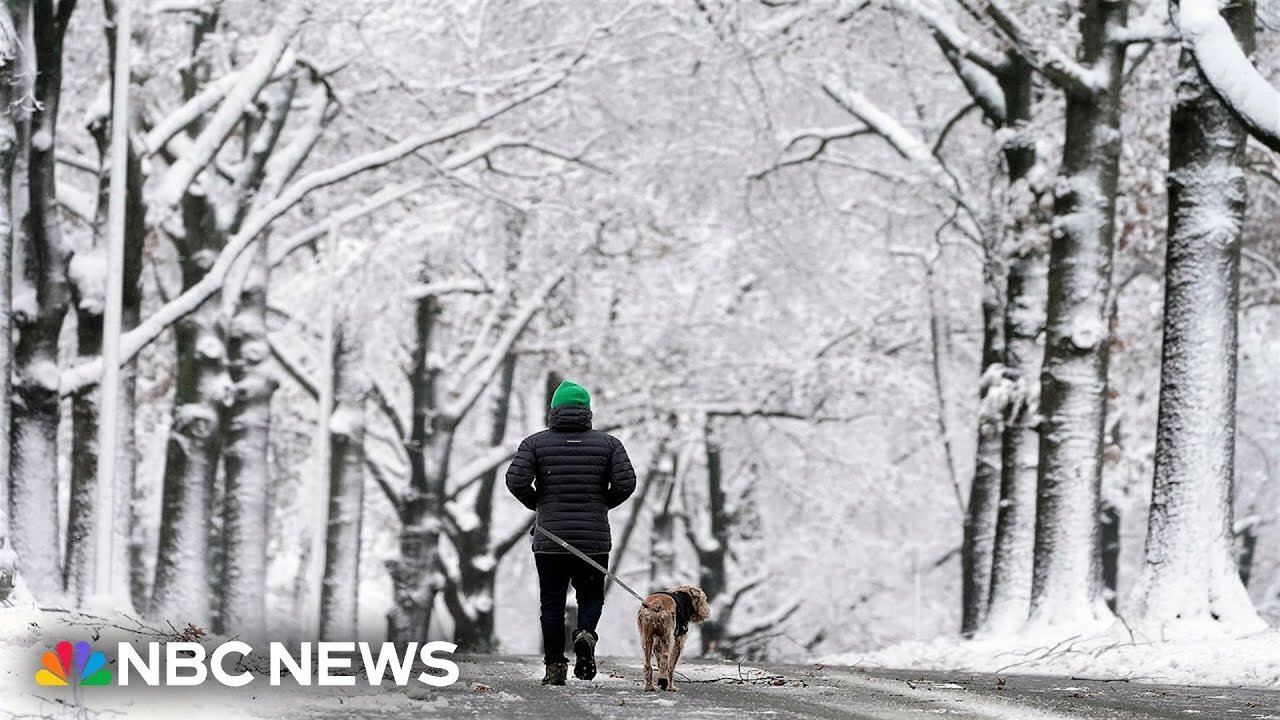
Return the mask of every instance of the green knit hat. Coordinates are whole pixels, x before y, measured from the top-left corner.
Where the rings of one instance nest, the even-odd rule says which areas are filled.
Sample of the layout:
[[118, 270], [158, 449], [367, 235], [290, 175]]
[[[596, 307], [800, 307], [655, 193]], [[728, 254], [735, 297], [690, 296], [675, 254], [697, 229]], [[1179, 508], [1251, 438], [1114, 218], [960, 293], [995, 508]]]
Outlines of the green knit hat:
[[587, 390], [578, 384], [565, 380], [557, 388], [552, 397], [550, 406], [552, 409], [567, 405], [575, 405], [590, 408], [590, 396]]

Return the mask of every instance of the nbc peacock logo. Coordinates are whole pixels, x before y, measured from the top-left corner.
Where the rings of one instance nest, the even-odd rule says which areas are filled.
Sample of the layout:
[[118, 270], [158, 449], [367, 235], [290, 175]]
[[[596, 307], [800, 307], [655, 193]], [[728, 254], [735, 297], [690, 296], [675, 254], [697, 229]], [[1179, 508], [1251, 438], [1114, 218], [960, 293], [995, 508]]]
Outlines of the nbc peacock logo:
[[98, 686], [111, 684], [112, 678], [111, 672], [106, 666], [106, 659], [102, 651], [93, 651], [90, 644], [84, 641], [73, 644], [64, 640], [56, 644], [55, 651], [46, 651], [42, 657], [43, 668], [36, 672], [35, 677], [37, 684], [44, 686]]

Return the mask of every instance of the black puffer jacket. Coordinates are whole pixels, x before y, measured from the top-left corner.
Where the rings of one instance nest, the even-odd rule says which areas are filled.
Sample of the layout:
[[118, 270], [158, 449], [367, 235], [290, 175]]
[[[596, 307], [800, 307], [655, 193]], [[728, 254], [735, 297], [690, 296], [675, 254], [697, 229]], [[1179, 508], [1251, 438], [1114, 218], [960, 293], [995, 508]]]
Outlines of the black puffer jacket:
[[[553, 408], [548, 415], [549, 429], [535, 434], [522, 441], [506, 475], [507, 488], [520, 502], [537, 513], [539, 524], [586, 554], [605, 553], [611, 551], [611, 538], [607, 512], [630, 497], [636, 486], [635, 474], [622, 442], [610, 435], [592, 430], [590, 408], [569, 405]], [[564, 549], [541, 534], [534, 534], [533, 546], [534, 553], [567, 553]]]

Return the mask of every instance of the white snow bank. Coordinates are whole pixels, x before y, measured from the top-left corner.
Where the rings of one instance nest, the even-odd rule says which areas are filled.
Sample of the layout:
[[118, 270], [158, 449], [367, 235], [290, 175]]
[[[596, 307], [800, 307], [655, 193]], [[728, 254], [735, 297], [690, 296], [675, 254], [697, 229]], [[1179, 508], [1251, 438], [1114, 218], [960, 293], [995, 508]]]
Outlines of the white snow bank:
[[908, 642], [865, 653], [847, 653], [823, 659], [824, 663], [872, 668], [920, 669], [995, 673], [1057, 675], [1089, 679], [1123, 680], [1164, 684], [1280, 687], [1280, 632], [1273, 630], [1239, 638], [1168, 641], [1142, 641], [1121, 628], [1092, 635], [1079, 635], [1052, 643], [1036, 637], [964, 640], [950, 637]]

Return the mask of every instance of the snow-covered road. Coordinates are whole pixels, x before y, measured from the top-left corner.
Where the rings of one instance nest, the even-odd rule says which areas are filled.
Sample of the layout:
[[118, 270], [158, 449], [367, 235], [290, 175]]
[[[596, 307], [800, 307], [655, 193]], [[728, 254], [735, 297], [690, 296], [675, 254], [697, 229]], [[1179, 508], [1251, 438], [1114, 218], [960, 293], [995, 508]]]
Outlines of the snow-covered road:
[[864, 672], [841, 667], [765, 665], [739, 667], [733, 664], [697, 661], [682, 666], [686, 679], [678, 694], [642, 692], [639, 665], [632, 660], [602, 661], [602, 675], [592, 682], [573, 681], [565, 688], [540, 688], [541, 665], [533, 658], [504, 657], [471, 660], [462, 664], [462, 679], [451, 688], [419, 692], [416, 700], [397, 692], [346, 695], [342, 700], [294, 695], [286, 713], [268, 704], [257, 717], [330, 719], [349, 718], [504, 718], [537, 720], [567, 718], [712, 718], [794, 720], [846, 718], [892, 720], [942, 715], [948, 718], [1046, 720], [1061, 718], [1123, 719], [1130, 718], [1280, 718], [1280, 690], [1178, 687], [1026, 676], [1006, 676], [880, 671]]

